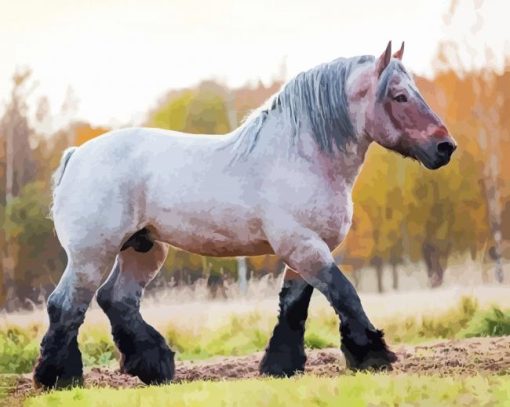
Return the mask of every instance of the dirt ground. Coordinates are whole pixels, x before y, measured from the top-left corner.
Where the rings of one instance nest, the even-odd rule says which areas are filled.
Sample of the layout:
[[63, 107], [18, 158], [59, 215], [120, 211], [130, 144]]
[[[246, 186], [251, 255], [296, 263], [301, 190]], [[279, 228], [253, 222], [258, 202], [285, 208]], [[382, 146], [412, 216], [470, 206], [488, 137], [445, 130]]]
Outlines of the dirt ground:
[[[398, 354], [399, 359], [390, 374], [409, 373], [449, 375], [494, 374], [510, 374], [510, 336], [493, 338], [476, 338], [464, 340], [455, 340], [415, 346], [394, 346], [393, 348]], [[193, 362], [185, 361], [177, 361], [175, 382], [199, 380], [216, 380], [250, 378], [258, 377], [258, 363], [263, 353], [240, 357], [220, 357], [204, 361]], [[321, 350], [309, 350], [305, 373], [326, 376], [336, 376], [346, 373], [345, 362], [339, 349], [325, 349]], [[101, 368], [91, 368], [85, 372], [85, 387], [103, 387], [126, 388], [144, 386], [137, 378], [122, 374], [113, 369]], [[19, 378], [11, 394], [12, 405], [36, 393], [32, 386], [30, 375], [24, 375]]]

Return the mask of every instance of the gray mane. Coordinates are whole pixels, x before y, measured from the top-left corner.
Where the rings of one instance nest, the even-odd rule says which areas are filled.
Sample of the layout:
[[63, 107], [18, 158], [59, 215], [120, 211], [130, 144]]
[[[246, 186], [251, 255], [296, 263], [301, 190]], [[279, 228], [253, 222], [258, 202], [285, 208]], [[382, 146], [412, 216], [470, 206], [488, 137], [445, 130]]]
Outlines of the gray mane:
[[255, 147], [259, 139], [260, 132], [268, 115], [277, 110], [286, 115], [291, 124], [293, 131], [293, 136], [297, 136], [303, 118], [306, 118], [311, 126], [313, 137], [322, 151], [333, 152], [334, 148], [344, 151], [348, 143], [354, 141], [356, 136], [354, 127], [349, 114], [346, 90], [346, 83], [351, 73], [358, 66], [375, 60], [373, 56], [359, 56], [351, 58], [339, 58], [328, 63], [322, 64], [299, 74], [288, 82], [260, 108], [251, 114], [242, 126], [236, 130], [235, 145], [236, 155], [244, 156], [250, 153]]

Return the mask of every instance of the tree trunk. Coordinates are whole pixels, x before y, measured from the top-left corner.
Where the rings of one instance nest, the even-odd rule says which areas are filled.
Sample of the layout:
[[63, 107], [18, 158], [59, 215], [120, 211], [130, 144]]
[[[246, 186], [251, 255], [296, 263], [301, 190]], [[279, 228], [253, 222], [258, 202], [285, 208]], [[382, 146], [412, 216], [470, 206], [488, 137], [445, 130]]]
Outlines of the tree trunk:
[[431, 288], [435, 288], [441, 286], [443, 282], [444, 270], [441, 264], [440, 259], [440, 255], [438, 249], [432, 245], [424, 242], [422, 250], [423, 257], [427, 268], [427, 272]]
[[378, 293], [382, 293], [384, 292], [383, 281], [383, 263], [381, 259], [379, 258], [375, 258], [373, 262], [373, 264], [375, 268], [377, 283], [377, 287]]
[[475, 112], [481, 120], [483, 126], [480, 130], [478, 136], [478, 142], [490, 160], [484, 160], [483, 182], [487, 204], [489, 223], [490, 228], [494, 242], [494, 247], [491, 256], [494, 261], [494, 278], [499, 283], [503, 283], [504, 278], [502, 264], [502, 236], [501, 217], [502, 213], [500, 200], [501, 198], [498, 184], [500, 151], [497, 146], [497, 141], [498, 137], [494, 137], [494, 133], [501, 133], [503, 130], [499, 128], [500, 119], [499, 114], [497, 109], [485, 110], [480, 104], [475, 108]]
[[[5, 231], [5, 238], [2, 256], [3, 284], [4, 288], [5, 300], [4, 308], [8, 311], [12, 311], [13, 303], [15, 297], [14, 278], [14, 262], [12, 254], [12, 245], [11, 236]], [[13, 197], [14, 179], [14, 150], [13, 146], [14, 142], [14, 130], [11, 123], [8, 122], [4, 124], [6, 126], [5, 147], [6, 154], [5, 163], [5, 170], [6, 174], [5, 181], [5, 211], [11, 202]]]
[[502, 240], [501, 237], [501, 233], [499, 230], [494, 233], [494, 238], [495, 242], [494, 246], [491, 247], [489, 251], [489, 256], [494, 262], [494, 274], [495, 280], [499, 283], [503, 283], [504, 278], [501, 251]]
[[392, 287], [394, 290], [398, 290], [399, 286], [399, 279], [397, 263], [393, 261], [392, 266]]
[[246, 257], [240, 256], [241, 257], [237, 257], [238, 273], [238, 281], [240, 292], [241, 294], [245, 294], [247, 290], [247, 261]]
[[[494, 278], [499, 283], [503, 283], [503, 272], [501, 256], [502, 250], [501, 248], [502, 244], [501, 217], [500, 196], [497, 184], [497, 174], [494, 173], [498, 170], [493, 168], [495, 166], [491, 164], [484, 179], [485, 190], [486, 196], [490, 227], [493, 238], [494, 244], [491, 248], [489, 254], [494, 263]], [[492, 161], [496, 161], [494, 157]]]

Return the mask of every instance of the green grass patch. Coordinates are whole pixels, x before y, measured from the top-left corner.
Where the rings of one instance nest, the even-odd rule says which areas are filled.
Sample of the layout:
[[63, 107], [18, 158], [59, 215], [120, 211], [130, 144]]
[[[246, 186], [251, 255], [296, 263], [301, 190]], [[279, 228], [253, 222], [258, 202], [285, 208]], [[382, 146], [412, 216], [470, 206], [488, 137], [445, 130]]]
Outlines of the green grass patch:
[[83, 359], [84, 364], [87, 366], [108, 365], [117, 359], [118, 352], [113, 342], [110, 331], [102, 327], [96, 327], [92, 326], [87, 329], [83, 329], [79, 337], [79, 344]]
[[488, 311], [475, 315], [469, 322], [465, 328], [460, 332], [460, 336], [465, 337], [497, 336], [503, 336], [510, 335], [510, 312], [504, 312], [494, 306], [493, 308]]
[[[474, 318], [485, 315], [486, 310], [480, 310], [477, 301], [470, 297], [462, 297], [457, 306], [440, 314], [425, 315], [419, 318], [410, 317], [405, 319], [387, 323], [382, 326], [389, 341], [395, 343], [414, 343], [426, 340], [460, 338], [463, 331]], [[510, 310], [506, 310], [506, 315], [510, 315]]]
[[440, 377], [411, 375], [393, 376], [382, 374], [358, 374], [351, 376], [344, 376], [337, 378], [323, 378], [312, 376], [305, 376], [289, 379], [251, 379], [236, 381], [212, 382], [194, 382], [164, 386], [124, 390], [104, 389], [86, 389], [76, 388], [71, 390], [54, 392], [26, 400], [25, 405], [29, 407], [58, 406], [155, 406], [159, 405], [224, 407], [233, 406], [381, 406], [408, 405], [447, 406], [510, 405], [510, 376]]
[[[172, 348], [178, 352], [177, 357], [182, 360], [193, 360], [209, 358], [213, 356], [244, 355], [263, 350], [272, 331], [276, 318], [275, 314], [266, 314], [259, 311], [245, 314], [226, 316], [225, 320], [216, 326], [199, 329], [176, 328], [170, 324], [160, 330]], [[457, 306], [443, 313], [427, 316], [381, 321], [375, 325], [383, 328], [390, 344], [405, 343], [417, 343], [429, 340], [472, 337], [477, 336], [493, 336], [510, 335], [510, 310], [502, 310], [494, 307], [490, 309], [480, 309], [476, 301], [468, 296], [461, 300]], [[35, 324], [25, 327], [11, 326], [0, 329], [0, 373], [23, 373], [31, 371], [38, 353], [40, 340], [44, 332], [41, 324]], [[107, 327], [86, 325], [80, 332], [79, 342], [85, 366], [116, 364], [118, 354]], [[333, 312], [311, 312], [307, 325], [305, 337], [305, 346], [309, 348], [339, 347], [338, 319]]]
[[224, 355], [231, 355], [236, 356], [250, 354], [259, 350], [263, 349], [266, 344], [274, 322], [274, 318], [264, 317], [261, 313], [254, 312], [241, 315], [234, 315], [227, 318], [227, 321], [216, 329], [206, 329], [195, 331], [182, 329], [178, 330], [171, 326], [161, 331], [166, 339], [178, 353], [178, 357], [182, 360], [190, 360], [205, 359], [213, 356]]
[[3, 402], [8, 395], [10, 390], [14, 385], [15, 387], [16, 380], [16, 376], [14, 375], [4, 375], [0, 374], [0, 405], [4, 405]]
[[38, 325], [33, 325], [26, 327], [10, 326], [0, 331], [0, 374], [11, 373], [21, 373], [31, 371], [39, 350], [39, 341], [42, 335], [42, 327]]

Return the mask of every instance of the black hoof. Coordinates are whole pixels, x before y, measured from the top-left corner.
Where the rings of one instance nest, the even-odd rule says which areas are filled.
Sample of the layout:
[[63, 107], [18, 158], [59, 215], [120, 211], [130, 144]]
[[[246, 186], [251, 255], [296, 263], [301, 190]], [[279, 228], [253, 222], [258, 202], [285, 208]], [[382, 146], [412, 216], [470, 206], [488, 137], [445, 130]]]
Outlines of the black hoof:
[[304, 351], [295, 351], [283, 349], [284, 350], [275, 351], [267, 349], [259, 365], [259, 370], [260, 374], [276, 377], [289, 377], [295, 374], [303, 372], [306, 361], [306, 356]]
[[395, 353], [388, 349], [387, 345], [384, 339], [384, 333], [380, 330], [366, 330], [366, 337], [363, 345], [360, 345], [350, 336], [347, 328], [342, 334], [342, 340], [341, 349], [344, 354], [346, 360], [346, 364], [349, 369], [357, 371], [360, 370], [392, 370], [392, 363], [397, 362], [397, 357]]
[[171, 351], [164, 339], [151, 325], [144, 324], [144, 332], [138, 332], [135, 337], [133, 334], [125, 336], [122, 332], [115, 332], [114, 335], [117, 345], [122, 354], [121, 365], [121, 372], [136, 376], [143, 382], [148, 385], [169, 383], [173, 378], [175, 370], [174, 357], [174, 352]]
[[41, 350], [41, 354], [33, 370], [33, 383], [36, 388], [50, 389], [53, 388], [64, 388], [74, 386], [79, 386], [83, 384], [83, 368], [81, 355], [75, 338], [67, 349], [58, 348], [51, 351], [52, 347], [45, 346], [43, 339], [43, 346]]

